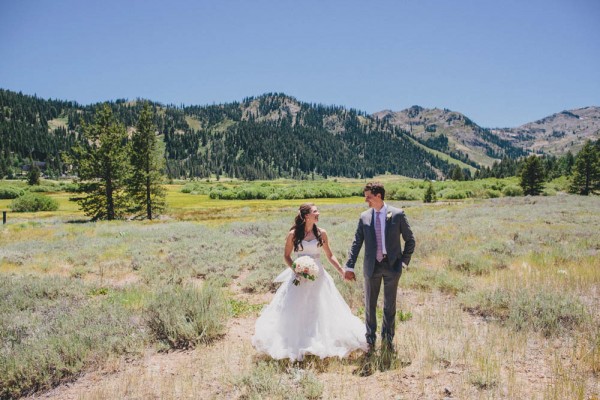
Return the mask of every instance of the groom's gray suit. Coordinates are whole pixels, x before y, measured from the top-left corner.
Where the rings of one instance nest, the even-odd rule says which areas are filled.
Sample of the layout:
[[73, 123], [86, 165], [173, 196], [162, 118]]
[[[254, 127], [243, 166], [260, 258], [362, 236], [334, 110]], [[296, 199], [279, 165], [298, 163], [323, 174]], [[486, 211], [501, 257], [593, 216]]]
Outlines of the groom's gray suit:
[[[384, 284], [384, 314], [382, 328], [382, 339], [391, 345], [395, 331], [396, 297], [398, 282], [402, 272], [403, 265], [408, 265], [415, 247], [415, 239], [403, 210], [387, 205], [387, 210], [385, 218], [385, 247], [387, 251], [387, 258], [380, 262], [376, 261], [377, 243], [375, 229], [375, 210], [371, 208], [361, 214], [353, 243], [352, 243], [346, 265], [347, 270], [354, 270], [357, 258], [363, 244], [365, 244], [363, 271], [365, 283], [365, 319], [367, 332], [366, 334], [367, 342], [374, 345], [376, 337], [376, 308], [382, 280]], [[404, 241], [404, 251], [402, 250], [401, 237]]]

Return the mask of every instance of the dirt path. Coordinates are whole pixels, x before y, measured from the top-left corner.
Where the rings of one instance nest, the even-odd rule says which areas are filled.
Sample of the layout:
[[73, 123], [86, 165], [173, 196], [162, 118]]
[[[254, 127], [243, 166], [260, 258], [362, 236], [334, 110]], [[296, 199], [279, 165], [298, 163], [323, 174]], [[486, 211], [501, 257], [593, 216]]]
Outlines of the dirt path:
[[117, 360], [107, 364], [103, 370], [86, 373], [73, 383], [65, 384], [46, 392], [30, 396], [29, 399], [40, 398], [61, 400], [90, 399], [114, 399], [118, 398], [139, 399], [188, 398], [191, 393], [197, 399], [221, 398], [237, 398], [236, 393], [226, 384], [222, 384], [223, 374], [242, 370], [243, 365], [249, 361], [239, 357], [249, 353], [241, 347], [247, 347], [247, 333], [252, 330], [255, 317], [232, 319], [228, 324], [227, 333], [224, 339], [211, 345], [199, 347], [193, 350], [161, 353], [150, 350], [139, 359], [133, 360]]
[[[376, 369], [366, 377], [354, 373], [364, 364], [362, 356], [343, 362], [322, 363], [317, 370], [317, 379], [324, 385], [323, 399], [476, 399], [488, 397], [509, 399], [516, 398], [544, 398], [544, 392], [552, 382], [551, 357], [545, 344], [533, 336], [516, 344], [506, 342], [513, 350], [500, 353], [495, 350], [486, 356], [486, 349], [478, 349], [478, 339], [484, 343], [496, 335], [501, 336], [501, 328], [461, 311], [453, 298], [442, 294], [405, 291], [400, 300], [400, 308], [413, 312], [413, 320], [399, 325], [397, 337], [398, 359], [394, 368], [381, 371]], [[118, 359], [107, 363], [103, 370], [86, 373], [74, 382], [28, 398], [31, 399], [171, 399], [247, 399], [243, 378], [250, 375], [262, 358], [255, 353], [249, 341], [253, 333], [256, 315], [230, 319], [225, 337], [215, 343], [192, 350], [160, 353], [150, 350], [141, 358], [133, 360]], [[490, 387], [473, 385], [475, 365], [466, 365], [473, 358], [464, 358], [461, 353], [483, 351], [482, 360], [490, 359], [499, 363], [497, 376]], [[269, 301], [273, 294], [255, 295], [242, 292], [238, 284], [243, 274], [231, 286], [233, 296], [257, 304]], [[450, 339], [444, 331], [444, 326], [451, 324], [447, 331], [460, 332], [464, 337]], [[554, 350], [560, 355], [561, 344], [556, 342]]]

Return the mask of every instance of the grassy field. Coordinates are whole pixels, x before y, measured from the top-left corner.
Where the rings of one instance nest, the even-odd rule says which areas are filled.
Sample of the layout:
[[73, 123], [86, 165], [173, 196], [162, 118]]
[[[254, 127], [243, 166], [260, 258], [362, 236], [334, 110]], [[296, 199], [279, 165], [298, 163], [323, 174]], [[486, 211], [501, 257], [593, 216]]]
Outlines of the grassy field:
[[[426, 204], [419, 200], [388, 200], [405, 209], [418, 242], [411, 266], [401, 277], [396, 344], [398, 353], [391, 358], [382, 353], [369, 360], [357, 354], [345, 360], [310, 360], [300, 363], [277, 362], [255, 354], [249, 341], [258, 312], [271, 298], [276, 288], [271, 280], [283, 269], [283, 242], [301, 200], [211, 200], [206, 194], [181, 193], [181, 184], [168, 187], [169, 213], [158, 221], [87, 222], [63, 191], [48, 194], [59, 201], [59, 211], [48, 213], [8, 213], [8, 223], [0, 228], [0, 398], [15, 398], [26, 395], [53, 398], [191, 398], [360, 399], [383, 398], [597, 399], [600, 395], [600, 198], [561, 194], [535, 197], [470, 198]], [[359, 214], [366, 207], [360, 197], [314, 200], [321, 210], [320, 226], [328, 230], [337, 259], [345, 260]], [[362, 276], [351, 285], [334, 277], [339, 290], [353, 310], [362, 317]], [[488, 182], [489, 187], [451, 187], [455, 191], [501, 190], [515, 182]], [[405, 190], [421, 190], [421, 182], [383, 177], [389, 187], [405, 184]], [[339, 180], [340, 185], [362, 185], [361, 181]], [[0, 211], [11, 202], [0, 200]]]

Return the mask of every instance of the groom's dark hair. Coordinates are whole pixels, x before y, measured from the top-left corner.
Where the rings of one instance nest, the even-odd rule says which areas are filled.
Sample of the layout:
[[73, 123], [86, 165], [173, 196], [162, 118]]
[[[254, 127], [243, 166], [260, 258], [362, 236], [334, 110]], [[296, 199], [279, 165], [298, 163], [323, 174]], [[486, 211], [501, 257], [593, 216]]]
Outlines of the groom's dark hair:
[[373, 195], [380, 194], [382, 200], [385, 200], [385, 189], [383, 184], [378, 182], [369, 182], [371, 183], [367, 183], [363, 190], [363, 194], [366, 191], [370, 191]]

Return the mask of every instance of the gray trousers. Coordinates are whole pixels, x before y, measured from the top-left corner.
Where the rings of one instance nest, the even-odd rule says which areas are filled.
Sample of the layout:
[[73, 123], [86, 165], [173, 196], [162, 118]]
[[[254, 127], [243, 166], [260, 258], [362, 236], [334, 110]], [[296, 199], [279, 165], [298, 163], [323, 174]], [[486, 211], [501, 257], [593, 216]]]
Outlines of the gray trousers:
[[401, 272], [394, 272], [388, 263], [386, 259], [380, 263], [376, 261], [374, 272], [372, 278], [365, 278], [365, 306], [366, 338], [367, 342], [374, 345], [376, 340], [377, 320], [376, 309], [377, 311], [377, 302], [381, 287], [382, 281], [384, 288], [384, 301], [382, 331], [382, 341], [392, 343], [394, 337], [395, 327], [396, 303], [398, 284]]

